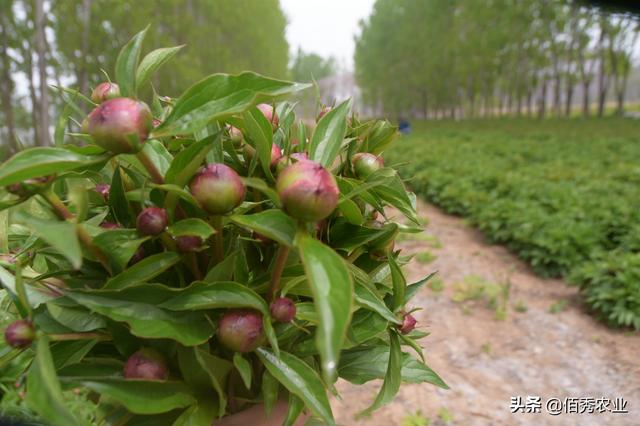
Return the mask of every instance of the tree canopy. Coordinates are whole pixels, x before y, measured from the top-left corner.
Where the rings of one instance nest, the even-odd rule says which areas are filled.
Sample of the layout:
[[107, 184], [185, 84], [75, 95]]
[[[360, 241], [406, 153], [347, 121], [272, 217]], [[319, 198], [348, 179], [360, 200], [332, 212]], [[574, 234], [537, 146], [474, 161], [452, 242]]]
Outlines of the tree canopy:
[[385, 113], [421, 116], [443, 115], [452, 116], [505, 113], [530, 114], [537, 108], [537, 114], [543, 116], [549, 113], [569, 115], [576, 87], [581, 89], [584, 115], [589, 115], [589, 93], [596, 89], [598, 114], [602, 115], [608, 93], [617, 100], [617, 110], [620, 114], [624, 107], [624, 96], [631, 67], [631, 59], [640, 29], [635, 16], [587, 6], [575, 0], [542, 1], [532, 0], [377, 0], [370, 18], [361, 23], [361, 33], [356, 41], [355, 63], [358, 82], [369, 102], [382, 107]]

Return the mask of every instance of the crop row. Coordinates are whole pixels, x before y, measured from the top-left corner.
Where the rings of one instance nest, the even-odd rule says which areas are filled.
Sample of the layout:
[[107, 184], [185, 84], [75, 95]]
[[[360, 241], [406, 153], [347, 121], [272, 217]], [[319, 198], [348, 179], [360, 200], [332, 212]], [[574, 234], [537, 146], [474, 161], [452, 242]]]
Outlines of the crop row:
[[532, 265], [536, 272], [545, 276], [562, 276], [581, 287], [587, 303], [597, 315], [612, 325], [640, 327], [640, 125], [618, 118], [608, 121], [482, 121], [459, 123], [434, 123], [420, 126], [416, 133], [400, 141], [388, 156], [388, 161], [405, 163], [402, 169], [404, 177], [418, 194], [449, 212], [466, 217], [492, 241], [506, 246]]

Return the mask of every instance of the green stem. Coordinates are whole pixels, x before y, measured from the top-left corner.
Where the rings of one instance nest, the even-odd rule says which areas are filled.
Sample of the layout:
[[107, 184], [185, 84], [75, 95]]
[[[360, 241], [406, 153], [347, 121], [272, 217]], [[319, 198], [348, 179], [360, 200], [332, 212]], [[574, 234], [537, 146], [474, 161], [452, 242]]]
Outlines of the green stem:
[[142, 164], [149, 174], [154, 183], [159, 184], [164, 184], [164, 178], [160, 172], [156, 167], [149, 157], [145, 152], [141, 150], [135, 155]]
[[90, 340], [94, 339], [104, 341], [112, 340], [112, 337], [110, 335], [102, 333], [64, 333], [62, 334], [49, 334], [48, 336], [51, 341], [60, 341], [83, 340]]
[[224, 247], [223, 224], [223, 217], [219, 215], [216, 215], [211, 217], [211, 223], [216, 232], [213, 236], [213, 257], [216, 263], [220, 263], [224, 258]]
[[21, 304], [28, 314], [31, 319], [32, 313], [31, 307], [29, 303], [24, 284], [22, 274], [22, 266], [17, 264], [15, 275], [15, 285], [17, 296]]
[[187, 253], [186, 256], [187, 261], [190, 269], [194, 276], [196, 280], [202, 280], [203, 276], [198, 264], [197, 258], [195, 253]]
[[289, 253], [289, 247], [280, 244], [274, 264], [272, 272], [270, 285], [269, 292], [269, 300], [272, 300], [279, 289], [282, 275]]
[[347, 261], [351, 263], [355, 262], [362, 254], [364, 251], [365, 250], [361, 247], [357, 247], [347, 258]]
[[[77, 223], [76, 228], [77, 235], [80, 241], [98, 260], [111, 276], [112, 272], [108, 259], [100, 249], [94, 245], [91, 237], [81, 225]], [[72, 221], [76, 218], [67, 208], [57, 195], [51, 189], [41, 194], [54, 210], [61, 220]]]

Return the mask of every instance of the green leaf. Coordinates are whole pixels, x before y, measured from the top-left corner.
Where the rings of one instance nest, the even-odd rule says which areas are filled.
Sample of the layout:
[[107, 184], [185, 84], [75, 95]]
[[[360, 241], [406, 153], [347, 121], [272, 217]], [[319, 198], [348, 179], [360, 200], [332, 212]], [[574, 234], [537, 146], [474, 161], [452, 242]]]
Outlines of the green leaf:
[[296, 230], [296, 225], [291, 218], [279, 209], [272, 209], [251, 215], [239, 215], [231, 216], [230, 219], [233, 223], [261, 234], [270, 239], [289, 247], [293, 246]]
[[[163, 176], [165, 175], [173, 159], [173, 157], [164, 145], [163, 143], [155, 139], [149, 139], [143, 144], [142, 151], [161, 174]], [[136, 155], [127, 154], [122, 156], [126, 161], [135, 166], [137, 170], [146, 176], [150, 176], [150, 175], [147, 169], [139, 160]]]
[[240, 375], [246, 388], [249, 389], [251, 388], [252, 376], [252, 371], [251, 364], [243, 357], [241, 353], [235, 352], [233, 356], [233, 363], [236, 369]]
[[210, 426], [214, 424], [214, 420], [219, 409], [216, 403], [209, 398], [198, 398], [198, 402], [187, 409], [175, 421], [171, 426]]
[[169, 234], [175, 237], [184, 236], [198, 236], [204, 240], [208, 239], [212, 235], [216, 232], [213, 227], [201, 219], [195, 218], [189, 218], [177, 222], [170, 226], [167, 230]]
[[274, 99], [276, 97], [293, 93], [311, 86], [267, 78], [251, 72], [244, 72], [238, 75], [214, 74], [200, 81], [187, 90], [176, 102], [171, 112], [160, 127], [153, 132], [153, 137], [163, 137], [181, 134], [193, 133], [205, 127], [209, 122], [222, 119], [237, 114], [241, 114], [256, 104]]
[[395, 331], [389, 330], [390, 348], [390, 352], [387, 370], [383, 384], [373, 404], [361, 413], [361, 415], [369, 414], [382, 406], [392, 402], [400, 387], [402, 376], [402, 354], [398, 336]]
[[262, 397], [264, 405], [266, 415], [269, 417], [278, 398], [279, 383], [273, 375], [269, 372], [269, 368], [263, 372], [261, 385]]
[[406, 280], [396, 260], [393, 256], [388, 256], [388, 261], [390, 268], [393, 288], [392, 309], [395, 312], [399, 311], [404, 306], [406, 289]]
[[316, 372], [308, 365], [293, 355], [286, 352], [281, 352], [280, 357], [276, 357], [274, 353], [264, 348], [258, 348], [257, 353], [260, 359], [270, 373], [290, 392], [299, 397], [314, 414], [320, 417], [329, 425], [335, 425], [329, 402], [326, 394], [326, 390], [322, 381]]
[[140, 63], [136, 72], [136, 87], [139, 88], [143, 87], [151, 78], [156, 71], [164, 64], [172, 58], [184, 45], [172, 47], [156, 49], [146, 55]]
[[186, 407], [194, 403], [195, 399], [183, 382], [165, 381], [130, 380], [119, 378], [93, 378], [89, 379], [77, 379], [78, 383], [102, 395], [114, 399], [126, 407], [129, 411], [139, 414], [155, 414], [167, 412], [176, 409]]
[[[137, 301], [131, 297], [125, 297], [117, 291], [110, 290], [90, 291], [76, 291], [68, 291], [65, 295], [80, 304], [115, 321], [124, 322], [128, 324], [133, 335], [145, 338], [165, 338], [172, 339], [186, 346], [194, 346], [206, 342], [213, 334], [213, 328], [203, 313], [189, 312], [180, 313], [172, 312], [167, 312], [151, 304]], [[130, 287], [126, 290], [134, 288]]]
[[225, 393], [227, 376], [232, 368], [232, 364], [226, 360], [215, 356], [204, 350], [198, 348], [194, 348], [195, 357], [198, 363], [207, 374], [212, 385], [218, 394], [219, 398], [219, 407], [221, 415], [225, 412], [227, 403], [226, 391]]
[[360, 209], [355, 202], [349, 199], [343, 199], [338, 203], [338, 208], [347, 221], [352, 224], [356, 225], [360, 225], [364, 222], [364, 218]]
[[108, 199], [110, 208], [118, 223], [125, 224], [130, 222], [131, 216], [129, 209], [129, 205], [125, 193], [124, 185], [122, 179], [121, 167], [117, 166], [114, 170], [109, 192], [109, 197]]
[[140, 55], [142, 43], [149, 27], [147, 27], [135, 35], [121, 50], [117, 58], [115, 70], [116, 80], [120, 88], [120, 94], [124, 97], [136, 97], [136, 70]]
[[214, 143], [220, 143], [219, 134], [216, 134], [191, 144], [185, 149], [176, 155], [169, 168], [165, 177], [166, 183], [170, 184], [174, 184], [180, 188], [185, 186], [202, 165], [208, 153], [212, 148]]
[[260, 110], [254, 107], [245, 112], [243, 116], [245, 129], [248, 137], [248, 141], [256, 151], [259, 162], [266, 176], [272, 179], [272, 174], [270, 169], [271, 157], [271, 153], [273, 141], [273, 129], [271, 124]]
[[[342, 355], [339, 370], [340, 377], [352, 383], [359, 385], [375, 379], [383, 379], [386, 373], [389, 361], [390, 348], [387, 346], [378, 345], [374, 346], [362, 346], [344, 351]], [[407, 353], [402, 353], [402, 381], [409, 383], [430, 383], [448, 390], [448, 387], [436, 373], [423, 363], [413, 358]]]
[[122, 271], [126, 266], [141, 244], [149, 239], [149, 237], [140, 237], [135, 229], [115, 229], [102, 232], [93, 239], [93, 243], [106, 255], [115, 271]]
[[54, 221], [42, 219], [31, 216], [23, 211], [16, 211], [13, 216], [15, 221], [24, 224], [30, 228], [34, 234], [46, 242], [68, 260], [74, 269], [79, 269], [82, 264], [82, 251], [76, 233], [76, 224], [68, 222]]
[[276, 191], [267, 185], [268, 184], [261, 179], [257, 178], [246, 178], [242, 178], [243, 183], [247, 186], [255, 189], [261, 192], [267, 196], [275, 205], [277, 208], [281, 205], [279, 197]]
[[45, 336], [40, 336], [35, 344], [35, 350], [36, 354], [27, 375], [27, 383], [28, 391], [26, 397], [27, 404], [43, 418], [46, 419], [54, 425], [67, 426], [80, 424], [77, 420], [68, 410], [65, 404], [60, 384], [56, 375], [48, 340]]
[[96, 155], [92, 156], [79, 154], [67, 149], [55, 147], [37, 147], [24, 150], [19, 152], [3, 163], [0, 167], [0, 186], [4, 186], [34, 178], [48, 175], [86, 168], [104, 163], [110, 158], [110, 154]]
[[268, 307], [264, 299], [252, 290], [245, 286], [234, 282], [219, 282], [215, 283], [199, 282], [195, 282], [178, 293], [158, 307], [172, 311], [180, 311], [227, 308], [252, 308], [258, 310], [267, 316], [268, 312]]
[[295, 394], [290, 393], [289, 396], [287, 411], [286, 417], [283, 423], [283, 426], [293, 426], [295, 422], [302, 412], [304, 408], [304, 403], [301, 399], [294, 395]]
[[299, 232], [296, 238], [296, 242], [312, 292], [320, 322], [316, 335], [316, 345], [321, 356], [323, 373], [326, 381], [331, 384], [335, 378], [341, 347], [350, 321], [351, 315], [353, 284], [351, 276], [343, 258], [338, 255], [334, 250], [308, 235]]
[[[56, 342], [51, 348], [52, 359], [53, 359], [56, 370], [61, 369], [69, 365], [76, 364], [80, 362], [98, 342], [97, 340], [76, 340], [74, 341], [66, 341]], [[117, 372], [120, 373], [121, 369]]]
[[395, 170], [390, 168], [383, 168], [373, 173], [367, 178], [367, 182], [372, 182], [382, 178], [385, 184], [379, 185], [369, 191], [376, 195], [384, 201], [401, 211], [405, 216], [417, 225], [421, 225], [416, 216], [415, 208], [402, 181]]
[[418, 292], [427, 282], [437, 274], [437, 272], [433, 272], [426, 277], [406, 287], [405, 299], [404, 304], [408, 303]]
[[219, 263], [209, 270], [203, 280], [204, 281], [210, 283], [221, 281], [230, 281], [234, 274], [236, 259], [238, 255], [238, 249], [226, 255], [224, 259]]
[[364, 306], [380, 315], [384, 318], [393, 323], [398, 324], [402, 323], [387, 307], [382, 299], [375, 294], [371, 289], [364, 285], [355, 285], [355, 300], [359, 305]]
[[139, 283], [146, 282], [164, 272], [180, 261], [181, 256], [174, 252], [163, 252], [145, 258], [107, 281], [104, 287], [106, 289], [121, 289]]
[[345, 136], [347, 125], [347, 116], [351, 107], [351, 100], [347, 100], [334, 108], [326, 114], [320, 119], [312, 137], [309, 149], [309, 156], [311, 160], [319, 163], [326, 167], [330, 167], [338, 155], [340, 151]]
[[55, 303], [55, 301], [51, 301], [46, 304], [49, 314], [59, 323], [76, 332], [86, 332], [106, 327], [105, 319], [81, 307], [71, 306], [62, 306]]

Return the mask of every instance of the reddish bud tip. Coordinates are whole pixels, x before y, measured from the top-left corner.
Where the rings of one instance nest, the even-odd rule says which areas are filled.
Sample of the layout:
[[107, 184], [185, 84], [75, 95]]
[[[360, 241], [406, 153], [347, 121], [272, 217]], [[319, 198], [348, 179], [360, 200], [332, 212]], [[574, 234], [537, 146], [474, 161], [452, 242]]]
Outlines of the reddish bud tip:
[[129, 261], [129, 266], [133, 265], [137, 263], [146, 257], [146, 254], [144, 248], [140, 245], [134, 254]]
[[215, 163], [208, 165], [200, 170], [192, 180], [190, 184], [190, 191], [202, 208], [211, 214], [218, 215], [227, 213], [235, 208], [244, 200], [246, 189], [240, 177], [232, 168], [220, 163]]
[[231, 350], [244, 353], [253, 351], [264, 342], [263, 320], [261, 315], [258, 311], [247, 309], [231, 309], [224, 314], [219, 322], [218, 333], [218, 337], [221, 343], [226, 347]]
[[96, 144], [108, 151], [116, 153], [135, 153], [139, 148], [135, 138], [140, 144], [146, 140], [152, 127], [152, 115], [147, 105], [137, 100], [126, 98], [114, 98], [106, 101], [97, 107], [88, 116], [88, 132]]
[[168, 376], [168, 368], [164, 357], [156, 350], [149, 348], [143, 348], [131, 355], [127, 360], [124, 366], [123, 374], [126, 379], [157, 380], [166, 380]]
[[198, 251], [202, 246], [203, 242], [200, 236], [191, 236], [185, 235], [183, 236], [179, 236], [175, 238], [176, 246], [179, 252], [185, 253], [194, 252]]
[[332, 108], [328, 106], [323, 106], [318, 115], [316, 119], [316, 122], [320, 121], [320, 119], [333, 109]]
[[279, 123], [279, 119], [277, 114], [272, 106], [268, 104], [263, 103], [256, 106], [263, 114], [267, 120], [271, 123], [274, 130], [278, 127]]
[[91, 100], [96, 103], [99, 104], [107, 100], [119, 97], [120, 95], [120, 91], [119, 87], [116, 83], [106, 82], [102, 82], [95, 87], [91, 95]]
[[270, 305], [270, 312], [272, 317], [277, 321], [282, 323], [286, 323], [290, 322], [294, 319], [296, 312], [296, 307], [294, 303], [291, 299], [285, 297], [281, 297], [274, 300]]
[[141, 212], [137, 217], [136, 223], [138, 232], [142, 235], [149, 236], [156, 236], [163, 232], [166, 227], [168, 222], [166, 210], [158, 207], [150, 207], [142, 210]]
[[355, 174], [362, 179], [366, 178], [373, 173], [378, 170], [384, 167], [384, 162], [382, 157], [369, 153], [358, 153], [353, 156], [352, 162]]
[[302, 221], [315, 222], [323, 219], [331, 214], [338, 204], [339, 190], [333, 175], [320, 165], [311, 161], [299, 161], [283, 170], [278, 177], [276, 187], [280, 198], [286, 212], [293, 217]]
[[235, 146], [239, 146], [240, 144], [243, 140], [243, 135], [240, 129], [236, 127], [232, 126], [228, 126], [229, 136], [231, 140]]
[[162, 121], [158, 119], [154, 118], [153, 117], [152, 124], [153, 128], [155, 128], [161, 125], [162, 123]]
[[399, 331], [403, 334], [408, 334], [415, 328], [417, 321], [411, 314], [407, 314], [403, 317], [403, 321], [402, 324], [399, 328]]
[[108, 184], [97, 184], [95, 187], [95, 191], [100, 195], [101, 195], [105, 202], [108, 202], [110, 189], [110, 185]]
[[36, 336], [35, 329], [30, 320], [17, 320], [9, 325], [6, 329], [4, 334], [5, 340], [9, 346], [16, 348], [22, 348], [30, 346]]

